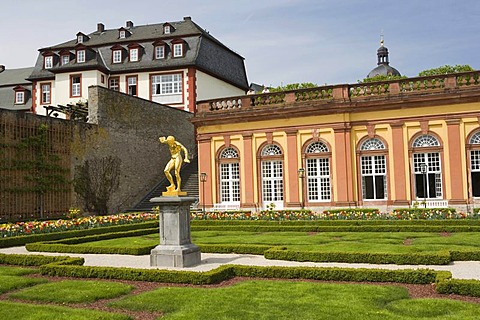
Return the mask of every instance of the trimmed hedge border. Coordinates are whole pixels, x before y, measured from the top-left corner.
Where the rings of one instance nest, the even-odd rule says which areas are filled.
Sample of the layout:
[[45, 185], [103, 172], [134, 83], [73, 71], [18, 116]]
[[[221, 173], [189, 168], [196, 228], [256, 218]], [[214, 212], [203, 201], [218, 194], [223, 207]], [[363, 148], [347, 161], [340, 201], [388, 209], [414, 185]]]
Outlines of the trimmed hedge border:
[[440, 281], [436, 284], [436, 288], [437, 292], [444, 294], [456, 294], [465, 296], [480, 297], [480, 281], [476, 280], [449, 279], [444, 281]]
[[455, 226], [448, 225], [442, 226], [397, 225], [361, 225], [333, 226], [303, 225], [297, 226], [281, 225], [278, 224], [274, 225], [191, 225], [191, 231], [236, 231], [259, 232], [437, 232], [480, 232], [480, 225], [472, 226], [463, 225]]
[[119, 247], [107, 247], [73, 246], [74, 245], [89, 242], [125, 237], [138, 236], [147, 234], [158, 233], [159, 231], [159, 227], [153, 228], [111, 233], [81, 237], [72, 238], [46, 242], [27, 243], [25, 246], [28, 251], [50, 252], [69, 253], [107, 254], [116, 254], [141, 255], [150, 254], [150, 252], [155, 246]]
[[225, 265], [210, 271], [204, 272], [149, 269], [140, 269], [105, 267], [89, 267], [62, 265], [52, 263], [39, 267], [43, 275], [53, 276], [129, 280], [158, 282], [192, 284], [201, 285], [218, 283], [232, 278], [236, 276], [245, 277], [295, 279], [304, 279], [338, 281], [373, 282], [386, 282], [420, 284], [436, 283], [439, 272], [427, 269], [409, 270], [405, 269], [401, 270], [338, 268], [292, 267], [276, 267]]
[[84, 258], [73, 258], [66, 256], [51, 256], [35, 255], [13, 254], [0, 254], [0, 264], [16, 265], [23, 266], [40, 266], [52, 263], [83, 266], [84, 262]]
[[340, 268], [288, 267], [272, 267], [229, 265], [225, 265], [210, 271], [204, 272], [146, 269], [103, 267], [84, 267], [84, 258], [76, 258], [57, 256], [24, 255], [12, 254], [0, 254], [0, 263], [4, 264], [26, 266], [40, 266], [41, 275], [70, 277], [77, 278], [87, 278], [110, 279], [189, 284], [200, 285], [219, 283], [237, 276], [263, 278], [303, 279], [331, 281], [372, 282], [385, 282], [419, 284], [436, 284], [436, 291], [443, 294], [457, 294], [467, 296], [480, 297], [480, 280], [460, 280], [451, 278], [451, 273], [447, 271], [437, 271], [426, 269], [409, 270], [405, 269], [399, 270]]
[[285, 220], [281, 221], [265, 220], [191, 220], [191, 225], [194, 226], [229, 225], [290, 225], [323, 226], [345, 226], [384, 225], [422, 225], [427, 226], [431, 225], [440, 226], [446, 225], [451, 226], [463, 225], [472, 226], [480, 226], [480, 219], [448, 219], [443, 220]]
[[298, 251], [286, 250], [286, 248], [272, 248], [264, 253], [265, 259], [278, 260], [299, 261], [303, 262], [307, 261], [316, 262], [333, 262], [356, 263], [388, 264], [407, 265], [420, 265], [424, 264], [437, 265], [448, 265], [451, 261], [451, 254], [447, 251], [432, 253], [399, 253], [395, 254], [381, 253], [347, 252], [330, 252]]
[[76, 237], [83, 237], [98, 234], [100, 234], [132, 230], [136, 230], [157, 227], [158, 229], [158, 221], [149, 221], [140, 223], [124, 224], [120, 225], [79, 230], [71, 230], [67, 231], [28, 235], [11, 237], [0, 238], [0, 248], [12, 247], [17, 246], [22, 246], [30, 243], [44, 241], [51, 241], [71, 238]]

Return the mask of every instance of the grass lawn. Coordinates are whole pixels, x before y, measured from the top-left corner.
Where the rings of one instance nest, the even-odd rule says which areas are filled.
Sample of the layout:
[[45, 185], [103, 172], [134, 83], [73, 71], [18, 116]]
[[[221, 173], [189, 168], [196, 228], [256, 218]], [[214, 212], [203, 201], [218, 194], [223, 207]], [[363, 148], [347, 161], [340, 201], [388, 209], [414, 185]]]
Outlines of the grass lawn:
[[91, 310], [77, 309], [67, 307], [40, 305], [33, 305], [21, 303], [17, 303], [4, 301], [0, 301], [0, 312], [2, 320], [42, 320], [46, 319], [65, 320], [131, 320], [131, 318], [126, 315], [103, 312]]
[[163, 319], [266, 319], [325, 319], [348, 320], [367, 319], [371, 320], [456, 319], [477, 319], [480, 312], [480, 305], [456, 301], [439, 299], [409, 299], [406, 289], [400, 287], [353, 284], [334, 284], [280, 281], [251, 280], [242, 282], [226, 287], [214, 288], [164, 287], [131, 297], [112, 302], [110, 306], [134, 310], [143, 310], [165, 312]]
[[21, 268], [0, 266], [0, 293], [4, 293], [13, 290], [26, 287], [33, 286], [37, 284], [44, 283], [48, 281], [46, 279], [34, 278], [27, 278], [21, 276], [36, 273], [38, 273], [38, 270], [27, 268]]
[[[452, 233], [447, 235], [436, 233], [396, 232], [324, 232], [318, 233], [296, 232], [258, 232], [236, 231], [192, 231], [192, 242], [198, 245], [207, 244], [253, 244], [277, 246], [285, 246], [289, 249], [294, 250], [340, 252], [403, 253], [428, 252], [447, 250], [457, 250], [480, 249], [480, 238], [478, 233], [472, 232]], [[145, 236], [122, 238], [85, 243], [80, 245], [96, 246], [125, 247], [144, 245], [155, 245], [159, 243], [159, 234], [151, 234]]]
[[132, 286], [114, 282], [100, 281], [87, 281], [65, 280], [66, 281], [53, 282], [37, 285], [31, 288], [27, 288], [11, 294], [8, 296], [13, 298], [34, 301], [61, 303], [90, 303], [102, 299], [107, 299], [117, 297], [129, 293], [133, 288]]

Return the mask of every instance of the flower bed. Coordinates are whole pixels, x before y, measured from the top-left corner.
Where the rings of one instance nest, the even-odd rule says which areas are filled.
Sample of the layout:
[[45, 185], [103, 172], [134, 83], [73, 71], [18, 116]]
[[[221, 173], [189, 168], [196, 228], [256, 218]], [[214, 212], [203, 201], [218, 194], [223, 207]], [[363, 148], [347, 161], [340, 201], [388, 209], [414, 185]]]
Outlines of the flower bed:
[[65, 219], [42, 221], [35, 221], [11, 223], [5, 223], [0, 225], [0, 238], [8, 237], [44, 233], [59, 232], [73, 230], [89, 229], [93, 228], [124, 224], [136, 223], [158, 219], [158, 215], [153, 213], [132, 213], [130, 214], [122, 214], [102, 216], [94, 216], [71, 219]]
[[469, 214], [458, 212], [451, 208], [428, 209], [416, 208], [397, 209], [390, 213], [383, 213], [376, 209], [349, 209], [342, 209], [326, 210], [322, 212], [315, 212], [308, 210], [267, 210], [258, 212], [244, 211], [232, 211], [192, 212], [191, 216], [192, 220], [264, 220], [275, 221], [298, 220], [437, 220], [460, 219], [480, 219], [480, 213]]

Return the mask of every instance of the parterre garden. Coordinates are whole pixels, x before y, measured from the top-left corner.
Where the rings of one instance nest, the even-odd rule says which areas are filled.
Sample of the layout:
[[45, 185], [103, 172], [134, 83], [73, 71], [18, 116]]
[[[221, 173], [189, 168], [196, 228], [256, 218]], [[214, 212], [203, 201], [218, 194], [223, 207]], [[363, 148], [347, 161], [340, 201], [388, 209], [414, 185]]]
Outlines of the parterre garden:
[[[421, 269], [410, 270], [292, 267], [265, 267], [226, 265], [207, 272], [179, 271], [83, 266], [83, 259], [66, 257], [70, 253], [87, 253], [148, 254], [158, 242], [158, 216], [154, 213], [144, 213], [36, 222], [13, 223], [0, 225], [0, 247], [26, 245], [28, 250], [40, 252], [34, 255], [0, 254], [0, 313], [4, 319], [167, 319], [454, 319], [476, 319], [480, 313], [480, 281], [452, 279], [450, 272]], [[305, 261], [322, 261], [410, 264], [444, 264], [461, 260], [480, 260], [480, 221], [477, 214], [465, 215], [450, 209], [424, 210], [416, 208], [383, 214], [375, 210], [348, 209], [318, 213], [307, 211], [222, 212], [192, 214], [192, 240], [203, 252], [260, 254], [269, 259]], [[65, 256], [41, 256], [42, 252], [66, 252]], [[411, 292], [426, 290], [431, 294], [417, 296]], [[442, 298], [463, 297], [467, 302]]]

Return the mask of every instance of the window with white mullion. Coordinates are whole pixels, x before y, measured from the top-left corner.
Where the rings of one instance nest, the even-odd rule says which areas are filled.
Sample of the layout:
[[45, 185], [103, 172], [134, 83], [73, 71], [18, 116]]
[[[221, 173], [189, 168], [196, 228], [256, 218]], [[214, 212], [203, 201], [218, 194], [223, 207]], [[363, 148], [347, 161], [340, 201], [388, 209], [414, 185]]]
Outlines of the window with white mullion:
[[[429, 199], [442, 198], [443, 191], [442, 190], [442, 176], [440, 158], [440, 154], [437, 152], [432, 152], [428, 153], [413, 153], [413, 165], [415, 177], [416, 195], [417, 199], [421, 200], [424, 199]], [[426, 166], [426, 172], [423, 174], [421, 168], [424, 163]]]
[[384, 155], [374, 155], [370, 156], [362, 156], [360, 159], [361, 166], [362, 184], [362, 192], [364, 200], [385, 200], [387, 195], [386, 186], [386, 160]]
[[263, 201], [268, 202], [283, 201], [283, 165], [282, 161], [262, 161], [262, 183], [263, 191], [262, 189], [263, 197]]
[[152, 87], [152, 96], [164, 95], [177, 94], [182, 94], [182, 76], [180, 72], [179, 74], [155, 75], [151, 77]]
[[239, 163], [220, 163], [220, 175], [221, 197], [221, 202], [240, 202], [239, 173]]
[[121, 63], [122, 61], [122, 51], [120, 50], [114, 50], [113, 53], [113, 63]]
[[307, 171], [306, 169], [307, 177], [307, 195], [309, 201], [330, 201], [330, 192], [331, 188], [330, 183], [330, 169], [329, 158], [313, 158], [311, 159], [306, 159]]
[[471, 150], [470, 153], [470, 163], [471, 175], [472, 195], [474, 197], [480, 197], [480, 149], [478, 150]]
[[155, 47], [155, 59], [161, 59], [165, 58], [165, 46], [161, 45]]

